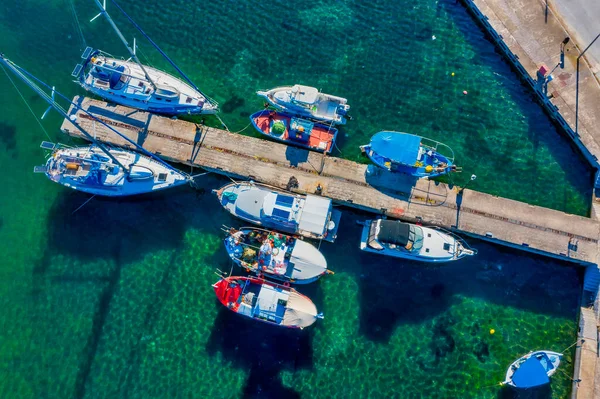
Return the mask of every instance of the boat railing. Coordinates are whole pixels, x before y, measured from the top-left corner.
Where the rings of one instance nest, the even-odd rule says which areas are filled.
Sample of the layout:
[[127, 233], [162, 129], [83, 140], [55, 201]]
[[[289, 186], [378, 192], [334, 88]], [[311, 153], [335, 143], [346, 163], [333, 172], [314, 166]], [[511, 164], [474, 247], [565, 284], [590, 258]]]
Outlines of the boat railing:
[[[421, 137], [421, 144], [423, 147], [430, 148], [439, 153], [443, 155], [447, 158], [452, 162], [454, 162], [454, 152], [451, 147], [441, 142], [436, 141], [431, 139]], [[450, 155], [445, 154], [447, 150]], [[440, 148], [445, 149], [440, 151]]]
[[443, 228], [437, 226], [433, 226], [432, 228], [443, 233], [448, 235], [454, 239], [461, 244], [461, 245], [464, 249], [473, 253], [473, 255], [477, 254], [477, 249], [472, 248], [465, 240], [465, 239], [459, 236], [453, 232]]
[[[131, 62], [130, 59], [126, 59], [122, 56], [120, 57], [114, 56], [108, 53], [98, 49], [98, 53], [104, 56], [119, 60], [125, 62]], [[160, 68], [158, 68], [153, 65], [146, 66], [162, 73], [172, 76], [172, 73]], [[209, 102], [218, 106], [218, 102], [203, 93], [200, 93], [202, 97], [203, 97]], [[186, 86], [194, 91], [197, 91], [186, 82], [179, 81], [180, 83]], [[123, 74], [129, 77], [135, 77], [131, 75]], [[110, 69], [108, 67], [100, 66], [106, 69]], [[134, 78], [139, 78], [138, 76]]]

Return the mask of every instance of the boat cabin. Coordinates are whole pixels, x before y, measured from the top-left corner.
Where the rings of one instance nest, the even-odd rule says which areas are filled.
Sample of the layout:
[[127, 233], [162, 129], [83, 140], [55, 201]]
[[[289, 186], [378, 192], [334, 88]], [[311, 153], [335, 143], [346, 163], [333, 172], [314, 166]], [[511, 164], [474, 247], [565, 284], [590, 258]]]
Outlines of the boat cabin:
[[270, 223], [278, 226], [282, 225], [312, 234], [317, 236], [321, 236], [325, 234], [331, 211], [331, 202], [329, 199], [308, 195], [305, 199], [299, 197], [273, 192], [271, 192], [265, 196], [261, 216], [262, 219]]
[[286, 310], [287, 303], [289, 298], [289, 293], [276, 286], [264, 283], [262, 284], [256, 283], [249, 279], [243, 280], [230, 280], [220, 287], [217, 296], [226, 300], [226, 304], [231, 310], [248, 317], [260, 319], [264, 321], [276, 324], [282, 324]]
[[381, 220], [371, 222], [367, 244], [371, 249], [378, 250], [391, 249], [406, 252], [410, 252], [418, 254], [423, 245], [423, 230], [418, 226], [398, 221]]

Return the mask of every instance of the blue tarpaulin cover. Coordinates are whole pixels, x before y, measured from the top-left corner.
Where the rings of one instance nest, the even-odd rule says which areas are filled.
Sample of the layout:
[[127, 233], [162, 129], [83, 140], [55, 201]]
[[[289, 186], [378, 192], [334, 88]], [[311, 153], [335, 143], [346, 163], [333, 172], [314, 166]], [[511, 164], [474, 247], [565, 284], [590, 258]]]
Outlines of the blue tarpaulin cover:
[[517, 388], [531, 388], [549, 383], [549, 378], [545, 369], [542, 365], [539, 360], [532, 356], [523, 363], [513, 374], [512, 381]]
[[412, 166], [417, 160], [421, 139], [421, 137], [409, 134], [396, 132], [384, 132], [386, 131], [375, 134], [371, 139], [371, 149], [376, 153], [383, 157], [388, 158], [399, 163]]

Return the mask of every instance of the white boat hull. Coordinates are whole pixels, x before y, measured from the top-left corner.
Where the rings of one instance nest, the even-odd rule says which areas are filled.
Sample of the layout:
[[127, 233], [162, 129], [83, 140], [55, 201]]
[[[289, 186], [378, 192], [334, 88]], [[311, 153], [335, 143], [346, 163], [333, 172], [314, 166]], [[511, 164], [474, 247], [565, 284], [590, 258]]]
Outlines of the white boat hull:
[[361, 236], [360, 249], [364, 251], [378, 254], [388, 256], [422, 262], [435, 263], [443, 263], [457, 260], [469, 255], [473, 255], [477, 252], [467, 248], [465, 243], [455, 237], [437, 229], [421, 226], [412, 225], [422, 231], [422, 245], [417, 250], [416, 246], [408, 251], [404, 246], [377, 241], [373, 243], [371, 235], [371, 224], [379, 221], [365, 221]]
[[[345, 124], [346, 120], [345, 116], [350, 107], [345, 98], [340, 97], [318, 92], [315, 88], [299, 85], [279, 87], [266, 91], [258, 91], [257, 94], [262, 97], [270, 104], [277, 109], [308, 118], [334, 124]], [[301, 90], [310, 91], [310, 97], [304, 92]]]

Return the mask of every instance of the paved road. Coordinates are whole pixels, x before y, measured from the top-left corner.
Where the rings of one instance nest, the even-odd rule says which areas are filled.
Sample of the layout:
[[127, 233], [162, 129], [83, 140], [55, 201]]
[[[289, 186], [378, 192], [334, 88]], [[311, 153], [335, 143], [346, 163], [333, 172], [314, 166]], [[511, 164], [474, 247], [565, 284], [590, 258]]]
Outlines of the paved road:
[[[549, 0], [551, 5], [559, 14], [564, 23], [567, 25], [567, 29], [572, 35], [582, 50], [600, 33], [600, 0]], [[600, 77], [600, 37], [586, 53], [586, 57], [593, 65], [595, 74]]]

